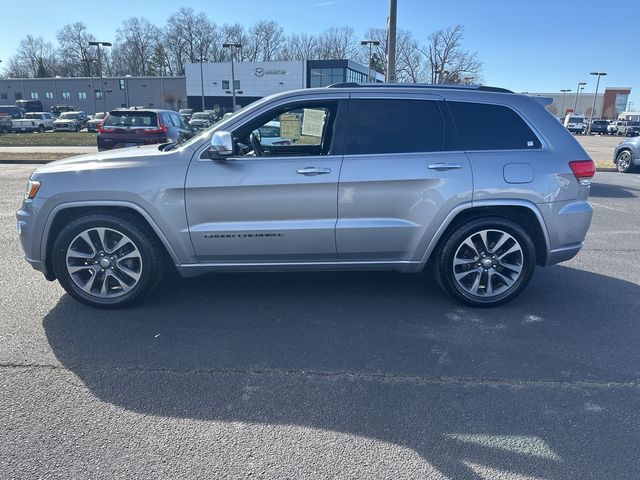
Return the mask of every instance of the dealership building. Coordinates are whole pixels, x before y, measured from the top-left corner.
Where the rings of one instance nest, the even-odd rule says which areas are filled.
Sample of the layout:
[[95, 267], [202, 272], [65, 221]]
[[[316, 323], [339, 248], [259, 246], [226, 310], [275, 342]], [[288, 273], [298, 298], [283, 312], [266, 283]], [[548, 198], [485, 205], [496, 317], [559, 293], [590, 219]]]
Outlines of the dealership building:
[[[348, 82], [365, 83], [368, 78], [368, 68], [350, 60], [308, 60], [304, 61], [260, 62], [234, 62], [234, 75], [237, 106], [241, 107], [267, 95], [290, 90], [315, 87], [322, 87], [337, 83]], [[204, 109], [216, 109], [224, 112], [232, 110], [231, 63], [221, 63], [187, 64], [186, 69], [186, 89], [189, 108], [201, 110], [204, 98]], [[372, 70], [371, 81], [384, 82], [384, 76]]]
[[[205, 108], [226, 112], [232, 110], [231, 63], [220, 63], [186, 64], [186, 76], [164, 77], [97, 77], [0, 79], [0, 105], [14, 105], [16, 100], [39, 100], [47, 111], [54, 105], [70, 105], [89, 114], [121, 107], [136, 106], [173, 109], [190, 108], [201, 111], [203, 95]], [[303, 61], [269, 62], [234, 62], [234, 69], [236, 101], [239, 108], [267, 95], [288, 90], [323, 86], [344, 82], [368, 82], [368, 68], [350, 60], [308, 60]], [[371, 71], [372, 81], [381, 82], [385, 79], [379, 72]]]
[[[555, 116], [563, 117], [568, 113], [580, 113], [590, 116], [594, 101], [595, 93], [587, 93], [583, 92], [578, 95], [574, 92], [567, 92], [564, 96], [562, 92], [548, 93], [531, 93], [525, 92], [532, 96], [539, 96], [552, 98], [554, 102], [547, 107]], [[595, 107], [593, 114], [593, 118], [606, 119], [616, 119], [627, 109], [628, 101], [631, 91], [631, 87], [606, 87], [603, 92], [599, 92], [596, 98]]]

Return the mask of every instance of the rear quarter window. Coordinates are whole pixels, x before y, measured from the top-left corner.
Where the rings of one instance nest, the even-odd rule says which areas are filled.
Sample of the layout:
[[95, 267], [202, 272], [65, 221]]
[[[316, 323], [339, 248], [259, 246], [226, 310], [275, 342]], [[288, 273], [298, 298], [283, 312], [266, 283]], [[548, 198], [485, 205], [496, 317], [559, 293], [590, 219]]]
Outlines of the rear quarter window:
[[525, 150], [540, 149], [542, 145], [539, 139], [519, 114], [510, 108], [502, 105], [448, 101], [447, 103], [451, 111], [465, 150], [497, 150], [520, 149]]

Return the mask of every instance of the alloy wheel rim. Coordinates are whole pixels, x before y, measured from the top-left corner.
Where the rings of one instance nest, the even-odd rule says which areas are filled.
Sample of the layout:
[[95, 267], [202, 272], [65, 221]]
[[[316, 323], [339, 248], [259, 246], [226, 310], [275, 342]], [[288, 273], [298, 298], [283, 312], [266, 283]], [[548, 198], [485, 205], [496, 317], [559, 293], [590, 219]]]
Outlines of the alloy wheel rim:
[[523, 249], [520, 244], [511, 234], [499, 229], [486, 229], [472, 233], [460, 244], [453, 258], [452, 266], [454, 279], [459, 287], [467, 294], [479, 298], [492, 298], [503, 294], [514, 287], [522, 274], [524, 259]]
[[123, 296], [132, 290], [138, 283], [141, 277], [143, 265], [141, 253], [136, 245], [127, 235], [112, 228], [100, 227], [95, 227], [83, 231], [74, 238], [67, 248], [66, 257], [66, 266], [68, 274], [76, 285], [86, 294], [103, 299], [109, 299]]
[[619, 155], [618, 160], [618, 166], [619, 170], [626, 170], [628, 167], [630, 163], [630, 155], [628, 152], [624, 152]]

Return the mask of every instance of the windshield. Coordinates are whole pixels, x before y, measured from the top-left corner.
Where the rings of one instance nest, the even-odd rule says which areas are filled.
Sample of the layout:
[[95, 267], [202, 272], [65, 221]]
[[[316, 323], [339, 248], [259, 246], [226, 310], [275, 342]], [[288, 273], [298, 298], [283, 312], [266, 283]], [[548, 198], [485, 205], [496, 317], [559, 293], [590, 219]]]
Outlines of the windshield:
[[27, 113], [25, 117], [27, 119], [41, 119], [41, 114], [35, 113]]
[[68, 112], [64, 112], [66, 113], [62, 113], [59, 118], [62, 119], [75, 119], [79, 118], [79, 114], [78, 113]]
[[585, 120], [581, 117], [570, 117], [568, 121], [570, 123], [581, 123]]
[[209, 115], [205, 113], [195, 113], [197, 114], [193, 114], [192, 119], [209, 119]]
[[106, 114], [103, 112], [97, 112], [93, 117], [94, 120], [98, 119], [102, 119], [104, 118]]
[[601, 121], [597, 120], [592, 123], [595, 125], [608, 125], [608, 122], [606, 121]]

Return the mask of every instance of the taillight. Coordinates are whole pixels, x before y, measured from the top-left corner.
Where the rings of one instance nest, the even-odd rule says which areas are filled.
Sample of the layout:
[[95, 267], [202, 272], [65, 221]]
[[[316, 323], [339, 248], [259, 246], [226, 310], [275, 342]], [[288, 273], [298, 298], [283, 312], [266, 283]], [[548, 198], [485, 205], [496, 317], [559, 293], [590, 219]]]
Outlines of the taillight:
[[576, 178], [581, 185], [587, 186], [591, 184], [591, 180], [595, 174], [596, 170], [595, 163], [591, 160], [583, 160], [579, 161], [570, 161], [569, 165]]
[[153, 134], [165, 133], [168, 131], [168, 127], [163, 125], [161, 125], [157, 128], [145, 129], [143, 131], [144, 133]]
[[97, 129], [99, 133], [111, 133], [115, 132], [115, 129], [105, 128], [102, 122], [98, 125]]

